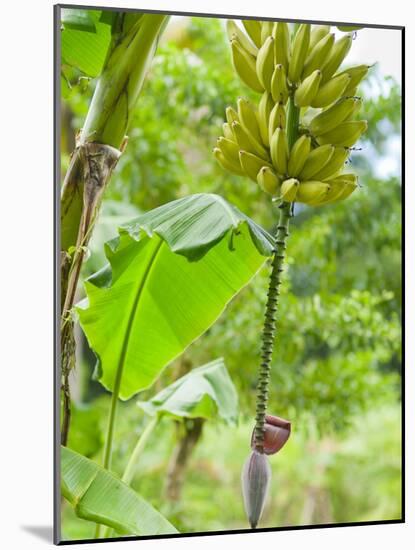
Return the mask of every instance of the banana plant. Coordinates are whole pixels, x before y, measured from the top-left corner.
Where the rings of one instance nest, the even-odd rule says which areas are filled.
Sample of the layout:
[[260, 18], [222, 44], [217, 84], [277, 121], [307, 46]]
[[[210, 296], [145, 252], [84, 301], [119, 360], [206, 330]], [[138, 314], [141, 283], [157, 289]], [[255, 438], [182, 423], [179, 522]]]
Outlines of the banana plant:
[[[126, 144], [126, 134], [130, 124], [131, 114], [134, 109], [156, 49], [159, 38], [168, 20], [168, 16], [127, 12], [104, 12], [92, 10], [62, 9], [60, 42], [63, 69], [67, 66], [75, 67], [88, 77], [98, 77], [93, 96], [84, 125], [79, 134], [62, 187], [61, 198], [61, 359], [63, 414], [61, 432], [61, 443], [66, 445], [70, 421], [70, 397], [69, 374], [75, 363], [72, 310], [82, 264], [108, 182]], [[63, 76], [62, 81], [65, 87], [66, 80]]]
[[[343, 171], [357, 141], [367, 128], [367, 121], [356, 119], [362, 102], [357, 95], [358, 86], [368, 72], [369, 65], [360, 65], [340, 70], [352, 45], [353, 34], [359, 27], [338, 27], [346, 33], [337, 40], [329, 25], [296, 24], [292, 26], [284, 22], [242, 21], [245, 32], [232, 21], [227, 23], [234, 69], [244, 84], [260, 95], [257, 105], [241, 98], [237, 101], [237, 110], [229, 106], [226, 110], [227, 121], [223, 126], [223, 135], [218, 138], [214, 156], [224, 169], [237, 175], [250, 178], [273, 200], [278, 202], [280, 210], [268, 290], [261, 346], [261, 362], [259, 366], [253, 448], [244, 467], [242, 479], [246, 512], [252, 529], [256, 527], [262, 513], [270, 480], [271, 471], [265, 451], [267, 432], [270, 428], [267, 418], [277, 418], [267, 414], [268, 397], [272, 356], [277, 327], [278, 302], [290, 220], [295, 201], [315, 208], [347, 199], [358, 187], [356, 174]], [[279, 419], [278, 430], [285, 429], [287, 438], [289, 422]]]

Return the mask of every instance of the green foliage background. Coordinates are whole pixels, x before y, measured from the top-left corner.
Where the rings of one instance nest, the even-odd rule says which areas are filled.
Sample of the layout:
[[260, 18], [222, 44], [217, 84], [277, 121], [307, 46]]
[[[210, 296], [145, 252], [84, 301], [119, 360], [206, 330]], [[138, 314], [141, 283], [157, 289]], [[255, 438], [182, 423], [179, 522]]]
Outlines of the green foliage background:
[[[401, 308], [401, 187], [399, 174], [378, 178], [373, 175], [380, 157], [387, 154], [390, 140], [400, 135], [400, 87], [391, 79], [382, 79], [375, 70], [363, 91], [365, 117], [370, 122], [361, 150], [352, 153], [353, 168], [359, 172], [362, 188], [346, 202], [318, 209], [297, 208], [288, 245], [288, 262], [280, 303], [278, 344], [273, 363], [270, 412], [293, 420], [293, 435], [282, 452], [271, 459], [273, 474], [271, 497], [262, 526], [275, 526], [391, 519], [400, 518], [401, 443], [400, 438]], [[192, 18], [172, 21], [160, 46], [131, 127], [128, 146], [108, 189], [102, 214], [91, 244], [91, 255], [84, 267], [84, 277], [103, 265], [102, 243], [116, 234], [116, 226], [149, 209], [193, 192], [217, 192], [270, 231], [276, 222], [277, 210], [252, 182], [225, 173], [214, 160], [210, 152], [221, 130], [226, 106], [235, 104], [237, 96], [251, 94], [237, 79], [231, 65], [229, 48], [221, 20]], [[196, 367], [222, 355], [239, 395], [241, 416], [238, 428], [208, 423], [191, 459], [180, 502], [169, 502], [163, 493], [166, 468], [178, 435], [168, 419], [159, 424], [142, 459], [133, 487], [182, 531], [203, 531], [246, 527], [240, 492], [240, 468], [248, 453], [250, 433], [253, 424], [256, 372], [259, 361], [259, 339], [266, 296], [267, 269], [263, 269], [252, 283], [235, 298], [219, 321], [165, 372], [155, 387], [139, 395], [146, 400], [175, 379], [183, 361]], [[73, 381], [76, 403], [69, 446], [90, 458], [101, 457], [109, 398], [91, 378], [95, 358], [78, 332], [79, 365]], [[71, 86], [62, 102], [62, 171], [66, 169], [75, 136], [87, 112], [94, 85], [72, 69], [65, 73]], [[115, 443], [114, 469], [120, 474], [146, 420], [134, 400], [121, 405]], [[64, 508], [63, 530], [65, 538], [92, 537], [93, 525], [74, 517], [69, 507]], [[369, 91], [381, 82], [381, 95]]]

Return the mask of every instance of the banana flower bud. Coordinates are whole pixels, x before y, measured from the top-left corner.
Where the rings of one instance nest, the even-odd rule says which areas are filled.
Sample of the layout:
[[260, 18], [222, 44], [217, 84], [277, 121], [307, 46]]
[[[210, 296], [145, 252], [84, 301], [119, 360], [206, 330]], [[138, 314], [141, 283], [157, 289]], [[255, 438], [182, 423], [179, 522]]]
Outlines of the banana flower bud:
[[254, 449], [251, 453], [244, 465], [242, 472], [242, 488], [245, 508], [251, 528], [255, 529], [261, 516], [264, 506], [271, 477], [271, 469], [266, 455]]

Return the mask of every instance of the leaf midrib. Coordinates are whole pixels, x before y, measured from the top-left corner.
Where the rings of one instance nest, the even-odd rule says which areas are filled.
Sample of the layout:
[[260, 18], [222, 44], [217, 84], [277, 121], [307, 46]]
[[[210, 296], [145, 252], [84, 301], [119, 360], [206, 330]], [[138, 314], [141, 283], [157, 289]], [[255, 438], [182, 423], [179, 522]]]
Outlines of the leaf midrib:
[[125, 336], [122, 345], [120, 357], [114, 382], [114, 392], [118, 398], [120, 389], [124, 365], [128, 349], [129, 342], [136, 311], [145, 285], [156, 258], [163, 244], [163, 239], [158, 236], [159, 242], [152, 253], [150, 260], [148, 262], [144, 272], [133, 303], [125, 332]]

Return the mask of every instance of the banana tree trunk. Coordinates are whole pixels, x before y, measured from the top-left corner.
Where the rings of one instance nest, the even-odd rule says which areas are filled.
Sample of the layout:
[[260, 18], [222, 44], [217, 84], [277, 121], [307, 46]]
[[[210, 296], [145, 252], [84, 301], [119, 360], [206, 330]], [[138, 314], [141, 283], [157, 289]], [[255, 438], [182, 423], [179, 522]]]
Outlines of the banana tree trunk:
[[61, 434], [61, 443], [66, 446], [69, 428], [70, 410], [69, 374], [74, 364], [73, 320], [71, 314], [82, 264], [107, 185], [126, 144], [126, 137], [132, 114], [156, 49], [159, 38], [168, 20], [167, 16], [151, 14], [120, 14], [119, 29], [114, 35], [104, 68], [98, 80], [86, 119], [77, 141], [63, 185], [61, 196], [61, 286], [62, 293], [61, 306], [61, 364], [63, 415]]

